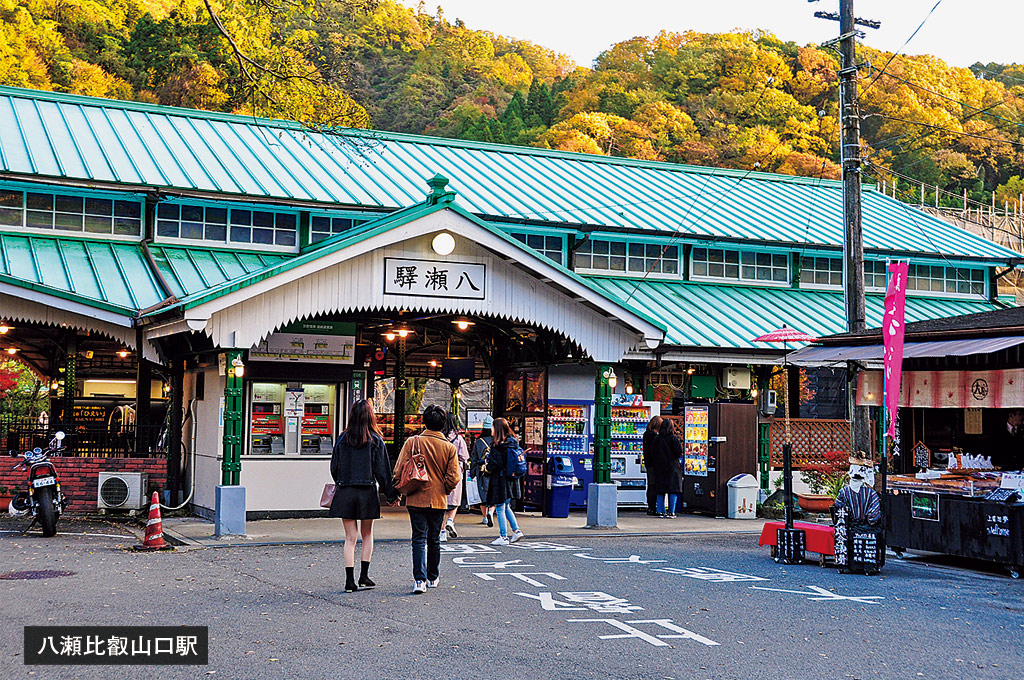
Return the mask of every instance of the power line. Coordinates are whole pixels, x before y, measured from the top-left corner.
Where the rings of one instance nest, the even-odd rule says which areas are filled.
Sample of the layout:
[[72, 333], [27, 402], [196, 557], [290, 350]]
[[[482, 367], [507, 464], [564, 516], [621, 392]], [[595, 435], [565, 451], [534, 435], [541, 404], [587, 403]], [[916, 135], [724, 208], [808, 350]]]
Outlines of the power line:
[[1009, 119], [989, 112], [989, 109], [999, 105], [999, 103], [985, 109], [976, 107], [913, 82], [890, 73], [883, 73], [888, 77], [897, 80], [917, 89], [933, 94], [943, 99], [957, 104], [965, 108], [971, 109], [975, 111], [975, 115], [983, 113], [1000, 120], [1011, 123], [1013, 125], [1024, 128], [1024, 123], [1017, 122]]
[[874, 113], [864, 117], [878, 116], [889, 120], [911, 124], [929, 128], [936, 130], [949, 132], [957, 135], [1000, 143], [1008, 144], [1020, 147], [1024, 147], [1024, 143], [1016, 141], [996, 138], [957, 130], [937, 125], [916, 121], [904, 119], [880, 113]]
[[886, 70], [898, 54], [904, 50], [912, 39], [915, 37], [928, 20], [937, 7], [941, 4], [942, 0], [938, 0], [919, 25], [898, 50], [891, 55], [886, 63], [878, 74], [870, 81], [861, 94], [861, 96], [865, 95], [879, 78], [886, 72]]

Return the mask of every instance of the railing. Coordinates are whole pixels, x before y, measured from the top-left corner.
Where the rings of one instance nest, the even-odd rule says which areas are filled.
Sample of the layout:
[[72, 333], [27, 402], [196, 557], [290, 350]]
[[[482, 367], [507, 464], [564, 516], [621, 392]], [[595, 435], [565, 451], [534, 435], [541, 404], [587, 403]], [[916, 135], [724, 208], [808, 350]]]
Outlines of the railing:
[[80, 424], [70, 429], [64, 429], [59, 424], [41, 426], [35, 418], [0, 418], [0, 452], [7, 453], [12, 452], [19, 453], [36, 447], [45, 448], [58, 430], [65, 430], [64, 449], [62, 455], [85, 457], [140, 457], [163, 456], [166, 451], [163, 424], [150, 425], [144, 427], [145, 440], [148, 444], [143, 451], [136, 451], [136, 425], [130, 425], [113, 429], [101, 424]]

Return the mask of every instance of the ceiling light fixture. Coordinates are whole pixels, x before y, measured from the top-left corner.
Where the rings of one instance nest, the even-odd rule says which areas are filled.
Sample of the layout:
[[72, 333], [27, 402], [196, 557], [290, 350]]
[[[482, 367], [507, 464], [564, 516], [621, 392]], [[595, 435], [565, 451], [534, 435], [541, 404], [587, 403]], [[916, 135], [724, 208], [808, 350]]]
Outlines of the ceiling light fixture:
[[122, 349], [117, 353], [119, 357], [123, 359], [128, 357], [129, 353], [130, 352], [126, 349]]
[[475, 322], [465, 318], [452, 319], [452, 323], [461, 331], [465, 331], [471, 326], [475, 325]]
[[5, 321], [0, 323], [0, 334], [5, 334], [10, 331], [12, 327]]

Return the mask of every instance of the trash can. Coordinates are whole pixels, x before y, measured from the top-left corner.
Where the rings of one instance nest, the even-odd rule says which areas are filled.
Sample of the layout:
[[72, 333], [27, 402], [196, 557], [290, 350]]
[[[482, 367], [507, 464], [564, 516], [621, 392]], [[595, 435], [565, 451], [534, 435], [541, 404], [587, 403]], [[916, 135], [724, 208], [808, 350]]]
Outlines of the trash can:
[[756, 479], [748, 474], [741, 474], [730, 479], [727, 484], [728, 488], [728, 519], [756, 519], [756, 509], [759, 487]]
[[548, 471], [546, 477], [546, 484], [547, 490], [544, 511], [544, 516], [556, 518], [567, 518], [569, 513], [569, 501], [574, 482], [574, 470], [571, 458], [564, 456], [552, 456], [548, 462]]

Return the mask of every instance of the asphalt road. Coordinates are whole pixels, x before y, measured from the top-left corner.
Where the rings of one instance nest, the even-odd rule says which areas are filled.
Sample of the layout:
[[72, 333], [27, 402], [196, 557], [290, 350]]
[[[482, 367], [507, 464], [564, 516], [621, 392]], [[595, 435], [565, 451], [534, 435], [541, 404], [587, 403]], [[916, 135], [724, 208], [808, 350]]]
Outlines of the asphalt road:
[[[123, 548], [136, 542], [114, 525], [62, 522], [63, 533], [52, 539], [0, 532], [0, 667], [9, 678], [601, 678], [1018, 678], [1024, 675], [1024, 583], [1004, 576], [891, 560], [880, 576], [841, 575], [833, 568], [777, 565], [751, 535], [695, 535], [663, 537], [525, 540], [494, 549], [485, 542], [449, 543], [442, 556], [440, 588], [411, 596], [411, 557], [407, 542], [378, 543], [371, 572], [378, 589], [345, 594], [341, 545], [211, 548], [152, 554], [127, 553]], [[190, 667], [27, 666], [22, 663], [22, 638], [24, 625], [183, 625], [209, 625], [210, 664]], [[71, 575], [45, 580], [6, 580], [11, 570], [71, 570]]]

